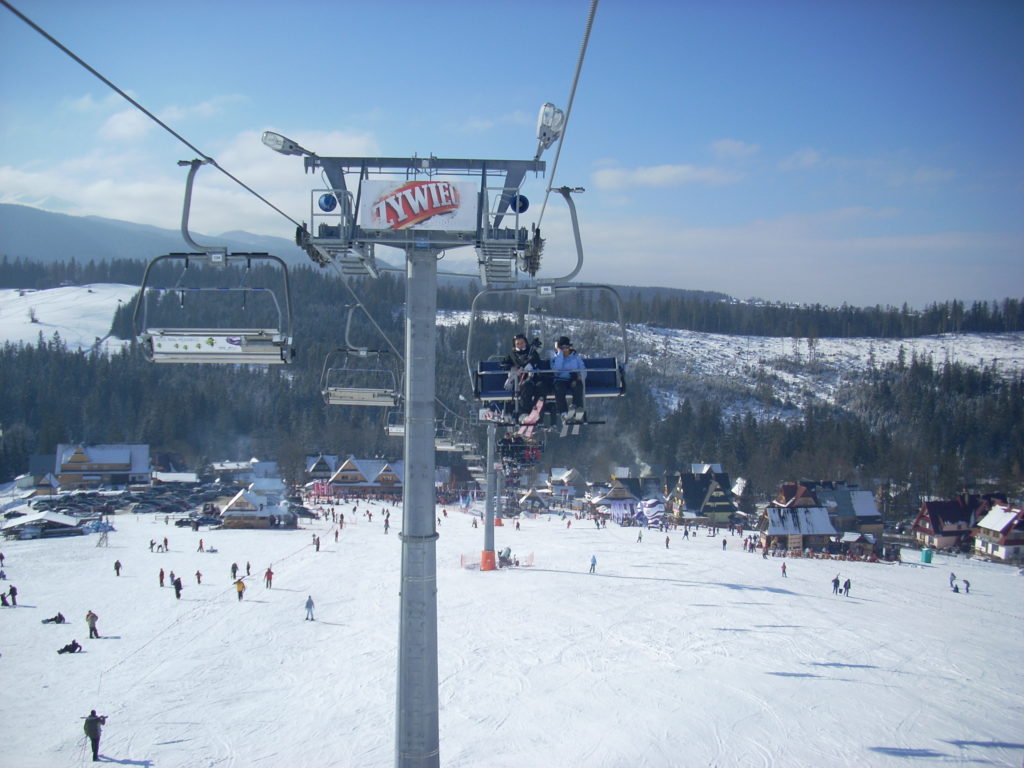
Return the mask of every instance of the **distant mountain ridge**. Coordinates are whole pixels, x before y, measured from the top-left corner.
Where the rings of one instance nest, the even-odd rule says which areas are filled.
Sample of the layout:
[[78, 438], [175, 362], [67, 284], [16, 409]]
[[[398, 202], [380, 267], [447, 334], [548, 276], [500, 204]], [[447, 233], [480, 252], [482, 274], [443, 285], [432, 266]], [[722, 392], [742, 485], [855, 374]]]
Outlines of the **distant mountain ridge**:
[[[79, 216], [50, 212], [22, 205], [0, 204], [0, 255], [42, 264], [60, 263], [73, 259], [81, 264], [122, 259], [147, 261], [163, 254], [188, 251], [180, 231], [95, 216]], [[199, 244], [225, 246], [232, 251], [268, 252], [279, 257], [289, 265], [310, 265], [310, 260], [303, 250], [287, 239], [235, 230], [215, 235], [191, 233]], [[646, 286], [618, 287], [624, 298], [639, 296], [644, 298], [690, 296], [712, 301], [726, 301], [732, 298], [719, 292]], [[477, 273], [475, 258], [459, 257], [453, 253], [442, 265], [440, 279], [444, 284], [465, 279], [447, 277], [445, 272], [475, 277]], [[377, 257], [381, 265], [395, 264], [395, 259]]]
[[[41, 263], [61, 262], [71, 259], [84, 263], [126, 259], [147, 260], [171, 252], [184, 252], [188, 250], [180, 231], [93, 216], [82, 217], [50, 212], [20, 205], [0, 204], [0, 255]], [[290, 265], [308, 263], [308, 256], [288, 239], [253, 234], [240, 231], [233, 231], [218, 235], [192, 234], [198, 243], [227, 247], [234, 251], [265, 251], [278, 256]]]

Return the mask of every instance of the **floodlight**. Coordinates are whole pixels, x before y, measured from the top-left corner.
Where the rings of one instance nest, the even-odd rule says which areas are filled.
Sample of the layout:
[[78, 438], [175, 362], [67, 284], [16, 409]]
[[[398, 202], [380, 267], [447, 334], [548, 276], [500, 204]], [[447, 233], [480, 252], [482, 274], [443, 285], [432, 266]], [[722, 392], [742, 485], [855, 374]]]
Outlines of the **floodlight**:
[[538, 117], [537, 130], [537, 137], [542, 146], [546, 150], [560, 137], [565, 125], [565, 113], [549, 102], [541, 107]]
[[292, 140], [280, 134], [266, 130], [262, 135], [262, 142], [267, 146], [280, 154], [301, 156], [306, 155], [312, 156], [316, 154], [305, 149]]

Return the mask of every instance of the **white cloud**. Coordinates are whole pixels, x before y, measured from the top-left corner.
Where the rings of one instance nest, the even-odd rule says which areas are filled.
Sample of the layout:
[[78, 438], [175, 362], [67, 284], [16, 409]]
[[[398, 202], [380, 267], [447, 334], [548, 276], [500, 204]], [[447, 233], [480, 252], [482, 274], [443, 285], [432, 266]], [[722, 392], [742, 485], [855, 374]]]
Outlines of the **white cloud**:
[[733, 183], [743, 177], [734, 172], [712, 167], [699, 167], [688, 165], [660, 165], [631, 169], [613, 168], [601, 169], [594, 172], [591, 177], [595, 186], [602, 189], [622, 189], [636, 187], [666, 187], [697, 183], [702, 184], [721, 185]]
[[822, 153], [818, 150], [811, 148], [804, 148], [794, 153], [779, 163], [780, 170], [795, 170], [813, 167], [821, 163], [823, 159]]
[[[677, 221], [657, 218], [613, 220], [581, 213], [586, 260], [581, 279], [627, 285], [651, 285], [721, 291], [740, 298], [759, 296], [779, 300], [839, 305], [844, 302], [859, 305], [910, 303], [913, 307], [952, 297], [994, 298], [1006, 295], [1010, 286], [1024, 282], [1024, 267], [1017, 256], [1024, 247], [1020, 234], [928, 231], [899, 234], [879, 233], [876, 223], [899, 215], [891, 208], [850, 207], [820, 212], [754, 220], [726, 227], [680, 227]], [[549, 226], [546, 233], [550, 239], [544, 256], [562, 251], [557, 243], [571, 235]], [[973, 267], [965, 276], [963, 265], [969, 260]], [[628, 258], [623, 259], [624, 245], [628, 246]]]
[[725, 138], [716, 141], [711, 144], [711, 150], [717, 157], [725, 159], [735, 159], [750, 156], [757, 153], [760, 149], [759, 145], [738, 140]]
[[509, 125], [517, 126], [532, 125], [536, 119], [521, 111], [514, 111], [500, 116], [486, 118], [475, 116], [468, 117], [460, 124], [456, 126], [458, 130], [470, 133], [476, 133], [488, 131], [500, 126]]
[[224, 114], [232, 106], [248, 100], [244, 96], [237, 94], [228, 94], [215, 97], [199, 103], [190, 105], [173, 105], [161, 110], [158, 116], [162, 121], [172, 124], [178, 122], [184, 122], [194, 118], [206, 119]]
[[[159, 155], [147, 155], [135, 149], [109, 148], [97, 149], [55, 165], [0, 166], [0, 202], [33, 204], [74, 215], [94, 215], [174, 229], [179, 227], [186, 170], [177, 168], [174, 161], [189, 156], [173, 142]], [[259, 131], [246, 131], [236, 135], [219, 148], [203, 146], [222, 167], [294, 219], [308, 222], [312, 189], [329, 186], [325, 180], [305, 172], [301, 158], [280, 156], [261, 144]], [[194, 188], [191, 221], [192, 231], [216, 234], [225, 231], [242, 229], [256, 233], [291, 237], [293, 224], [213, 167], [205, 167], [199, 171]], [[282, 131], [303, 145], [325, 156], [375, 156], [381, 153], [372, 134], [312, 131]]]
[[155, 125], [151, 119], [135, 108], [128, 109], [111, 115], [99, 129], [99, 136], [103, 139], [109, 141], [133, 141], [144, 137]]

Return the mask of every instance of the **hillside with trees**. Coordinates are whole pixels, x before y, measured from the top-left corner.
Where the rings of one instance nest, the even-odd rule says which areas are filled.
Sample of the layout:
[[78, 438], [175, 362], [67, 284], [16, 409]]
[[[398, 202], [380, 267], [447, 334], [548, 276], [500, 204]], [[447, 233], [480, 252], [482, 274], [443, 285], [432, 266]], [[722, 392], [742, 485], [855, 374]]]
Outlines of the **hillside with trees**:
[[[837, 404], [805, 404], [794, 418], [767, 418], [726, 410], [716, 389], [690, 390], [669, 409], [654, 396], [656, 374], [641, 364], [630, 369], [626, 401], [597, 406], [606, 423], [581, 440], [548, 439], [544, 464], [577, 466], [599, 478], [621, 464], [673, 472], [693, 461], [716, 461], [750, 480], [753, 496], [771, 493], [784, 478], [842, 478], [869, 487], [878, 480], [913, 494], [947, 495], [965, 487], [1019, 494], [1024, 482], [1024, 382], [984, 368], [913, 358], [884, 365], [866, 363], [863, 375], [846, 382]], [[383, 436], [383, 414], [377, 409], [324, 406], [319, 391], [324, 357], [341, 343], [352, 288], [392, 341], [401, 349], [404, 291], [401, 275], [386, 272], [379, 280], [355, 280], [347, 285], [332, 273], [304, 266], [290, 270], [299, 351], [294, 365], [266, 370], [241, 366], [151, 365], [135, 347], [109, 357], [68, 349], [58, 337], [29, 346], [5, 345], [0, 354], [0, 482], [27, 470], [29, 455], [50, 452], [61, 442], [146, 442], [156, 450], [180, 453], [197, 469], [213, 460], [254, 456], [277, 459], [288, 476], [298, 478], [304, 454], [319, 451], [398, 457], [402, 441]], [[824, 335], [884, 335], [900, 328], [928, 334], [960, 329], [1010, 331], [1022, 329], [1020, 300], [966, 307], [953, 302], [918, 313], [895, 309], [805, 308], [743, 304], [716, 295], [622, 288], [627, 322], [735, 333], [788, 335], [785, 329], [814, 329]], [[0, 287], [44, 288], [69, 282], [140, 282], [142, 262], [37, 264], [0, 262]], [[437, 398], [460, 417], [468, 416], [472, 395], [461, 352], [466, 346], [466, 325], [438, 326]], [[190, 318], [226, 328], [251, 308], [223, 302], [209, 306], [187, 305]], [[452, 281], [439, 286], [438, 309], [467, 310], [478, 288], [471, 280]], [[150, 307], [154, 320], [173, 325], [183, 310], [174, 290], [167, 290]], [[482, 329], [499, 349], [519, 322], [513, 316], [492, 318]], [[131, 307], [122, 307], [113, 320], [113, 335], [131, 338]], [[250, 285], [271, 284], [281, 279], [273, 268], [253, 268]], [[152, 284], [174, 286], [181, 270], [155, 274]], [[380, 346], [364, 323], [354, 343]], [[595, 315], [598, 306], [566, 306], [565, 314]], [[212, 283], [226, 278], [223, 272], [199, 277]], [[439, 461], [459, 460], [439, 453]]]

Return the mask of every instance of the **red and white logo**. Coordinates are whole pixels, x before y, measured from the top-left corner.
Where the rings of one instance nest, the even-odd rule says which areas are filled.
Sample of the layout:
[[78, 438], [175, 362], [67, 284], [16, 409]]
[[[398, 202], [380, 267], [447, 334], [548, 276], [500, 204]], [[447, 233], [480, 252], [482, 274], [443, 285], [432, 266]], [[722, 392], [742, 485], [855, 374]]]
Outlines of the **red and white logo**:
[[437, 216], [457, 212], [460, 206], [460, 194], [456, 184], [445, 181], [410, 181], [377, 198], [371, 205], [373, 222], [372, 226], [384, 229], [400, 230], [413, 227]]

